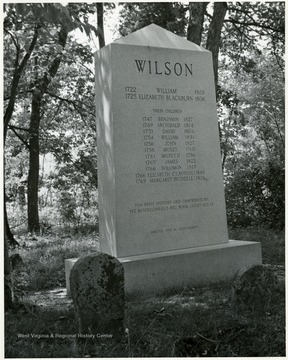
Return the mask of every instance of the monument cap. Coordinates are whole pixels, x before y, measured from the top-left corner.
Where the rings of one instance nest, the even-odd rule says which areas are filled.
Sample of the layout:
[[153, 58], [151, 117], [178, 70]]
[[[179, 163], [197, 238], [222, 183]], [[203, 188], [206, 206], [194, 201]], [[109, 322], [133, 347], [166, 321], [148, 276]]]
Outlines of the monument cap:
[[116, 44], [144, 46], [167, 48], [195, 51], [203, 51], [208, 52], [208, 50], [173, 33], [155, 24], [151, 24], [146, 27], [136, 31], [113, 42]]

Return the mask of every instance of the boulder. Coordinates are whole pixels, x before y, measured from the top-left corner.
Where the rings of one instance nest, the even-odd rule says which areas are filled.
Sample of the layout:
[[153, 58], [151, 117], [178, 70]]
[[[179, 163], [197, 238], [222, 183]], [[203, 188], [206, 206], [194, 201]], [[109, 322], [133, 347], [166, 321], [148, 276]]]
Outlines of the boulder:
[[259, 311], [267, 311], [268, 309], [273, 303], [278, 296], [280, 289], [279, 281], [277, 275], [268, 266], [262, 265], [258, 265], [248, 268], [242, 268], [235, 276], [232, 287], [232, 303], [234, 307], [237, 310], [243, 309]]
[[115, 339], [124, 336], [124, 314], [125, 304], [124, 281], [124, 270], [122, 264], [115, 258], [104, 253], [97, 252], [89, 254], [78, 259], [71, 270], [70, 277], [71, 294], [79, 327], [79, 337], [91, 334], [96, 339]]

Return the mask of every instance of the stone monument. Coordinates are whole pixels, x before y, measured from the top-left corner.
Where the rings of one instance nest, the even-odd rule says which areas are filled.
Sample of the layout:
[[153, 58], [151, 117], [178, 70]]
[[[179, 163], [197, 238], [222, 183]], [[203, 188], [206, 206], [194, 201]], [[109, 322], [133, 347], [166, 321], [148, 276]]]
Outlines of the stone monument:
[[125, 302], [124, 279], [124, 272], [122, 264], [116, 258], [104, 253], [99, 253], [95, 252], [81, 257], [74, 265], [71, 270], [70, 277], [70, 286], [76, 317], [79, 327], [79, 334], [106, 334], [110, 338], [122, 338], [124, 334], [124, 316]]
[[262, 263], [260, 243], [228, 240], [227, 225], [221, 162], [212, 59], [211, 52], [153, 24], [107, 45], [95, 54], [97, 129], [97, 149], [98, 163], [100, 250], [118, 258], [124, 267], [126, 292], [161, 292], [169, 289], [232, 278], [241, 267]]

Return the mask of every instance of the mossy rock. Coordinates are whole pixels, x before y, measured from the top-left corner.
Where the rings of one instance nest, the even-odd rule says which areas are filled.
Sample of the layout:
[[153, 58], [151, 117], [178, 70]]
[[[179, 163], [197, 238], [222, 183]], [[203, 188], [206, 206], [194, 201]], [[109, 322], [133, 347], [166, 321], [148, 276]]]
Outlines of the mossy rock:
[[79, 325], [79, 334], [92, 334], [96, 335], [100, 338], [107, 335], [108, 338], [122, 338], [124, 334], [124, 317], [125, 303], [124, 280], [124, 269], [119, 260], [107, 254], [99, 252], [96, 252], [80, 257], [71, 269], [70, 278], [71, 293], [76, 315]]
[[251, 310], [259, 312], [267, 311], [278, 297], [280, 290], [280, 284], [277, 275], [268, 266], [262, 265], [257, 265], [249, 268], [243, 268], [235, 276], [232, 287], [232, 304], [236, 310]]

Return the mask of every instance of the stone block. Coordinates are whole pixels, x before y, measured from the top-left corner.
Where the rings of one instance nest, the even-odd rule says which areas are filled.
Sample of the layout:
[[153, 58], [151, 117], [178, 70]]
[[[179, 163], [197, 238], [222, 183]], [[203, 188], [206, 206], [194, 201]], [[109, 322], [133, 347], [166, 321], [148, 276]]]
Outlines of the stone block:
[[[262, 264], [261, 243], [253, 242], [231, 240], [226, 244], [200, 247], [192, 249], [188, 249], [138, 256], [127, 257], [118, 259], [124, 267], [125, 287], [126, 296], [141, 296], [142, 298], [167, 292], [171, 290], [178, 290], [181, 292], [185, 286], [199, 286], [211, 283], [228, 280], [232, 280], [236, 273], [244, 267], [249, 267], [254, 264]], [[71, 268], [77, 259], [67, 259], [66, 263], [70, 264], [65, 269]], [[70, 286], [69, 281], [66, 284], [68, 295]], [[66, 272], [66, 279], [70, 275]]]
[[255, 266], [245, 267], [239, 270], [234, 279], [232, 289], [232, 301], [233, 305], [236, 310], [250, 310], [258, 312], [265, 312], [276, 302], [279, 297], [281, 289], [277, 274], [266, 265], [253, 265]]
[[97, 153], [98, 161], [100, 250], [118, 258], [228, 243], [228, 238], [216, 103], [212, 58], [212, 53], [154, 24], [118, 40], [96, 52], [95, 56], [97, 127]]
[[140, 294], [143, 296], [152, 294], [157, 295], [172, 290], [177, 290], [181, 292], [185, 286], [200, 286], [218, 282], [232, 280], [239, 269], [253, 265], [254, 264], [262, 264], [261, 247], [260, 243], [252, 242], [230, 240], [227, 244], [212, 245], [188, 249], [179, 250], [146, 255], [123, 258], [118, 259], [124, 265], [125, 279], [125, 290], [127, 294], [135, 295]]
[[124, 274], [123, 267], [116, 258], [106, 254], [100, 253], [91, 253], [77, 260], [71, 270], [70, 275], [70, 288], [76, 315], [79, 325], [79, 334], [94, 334], [97, 338], [107, 335], [114, 339], [123, 336], [124, 332], [124, 312], [125, 304], [124, 281]]

